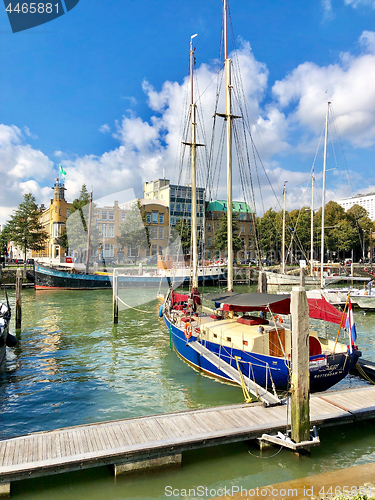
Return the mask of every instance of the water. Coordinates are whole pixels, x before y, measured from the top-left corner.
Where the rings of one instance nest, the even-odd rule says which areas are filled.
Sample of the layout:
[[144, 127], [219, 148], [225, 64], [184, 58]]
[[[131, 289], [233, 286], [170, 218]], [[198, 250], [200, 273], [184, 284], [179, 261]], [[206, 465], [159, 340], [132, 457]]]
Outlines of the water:
[[[44, 291], [24, 290], [23, 295], [23, 326], [17, 348], [8, 351], [7, 369], [0, 379], [1, 405], [1, 438], [81, 424], [232, 403], [242, 403], [242, 389], [218, 382], [195, 371], [181, 360], [170, 348], [168, 332], [157, 315], [159, 304], [153, 299], [156, 290], [140, 290], [120, 293], [126, 303], [135, 303], [139, 311], [131, 309], [121, 311], [118, 325], [112, 326], [112, 291]], [[299, 459], [284, 449], [275, 456], [276, 449], [269, 450], [259, 459], [259, 451], [255, 446], [244, 443], [200, 450], [184, 454], [182, 469], [123, 478], [114, 483], [113, 474], [108, 467], [12, 483], [12, 498], [45, 500], [86, 498], [97, 499], [165, 498], [165, 487], [169, 485], [180, 492], [171, 498], [186, 496], [182, 489], [208, 487], [208, 498], [221, 487], [241, 486], [248, 489], [375, 460], [375, 427], [371, 421], [355, 425], [320, 430], [321, 446], [313, 450], [312, 457]], [[374, 340], [372, 334], [375, 317], [373, 313], [356, 312], [358, 340], [364, 358], [375, 360]], [[354, 386], [367, 383], [350, 376], [340, 386]], [[335, 326], [328, 332], [332, 337], [338, 331]], [[11, 290], [10, 301], [14, 304], [14, 294]]]

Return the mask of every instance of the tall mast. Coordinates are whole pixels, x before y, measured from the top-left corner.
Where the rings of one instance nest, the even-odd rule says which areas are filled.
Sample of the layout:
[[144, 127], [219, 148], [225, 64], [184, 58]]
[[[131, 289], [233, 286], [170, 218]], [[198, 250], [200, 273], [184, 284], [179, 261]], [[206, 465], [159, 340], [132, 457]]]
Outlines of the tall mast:
[[325, 215], [325, 194], [326, 172], [327, 145], [328, 131], [328, 126], [329, 110], [330, 102], [327, 103], [327, 108], [325, 126], [325, 135], [324, 150], [323, 173], [323, 181], [322, 204], [322, 216], [321, 239], [321, 273], [320, 271], [321, 277], [321, 288], [323, 288], [324, 284], [323, 270], [324, 262], [324, 237]]
[[233, 223], [233, 209], [232, 186], [232, 138], [231, 121], [232, 117], [231, 112], [231, 61], [228, 57], [227, 50], [227, 0], [224, 0], [224, 47], [225, 69], [225, 118], [227, 122], [227, 220], [228, 260], [228, 267], [227, 286], [229, 291], [233, 291], [233, 237], [232, 233]]
[[197, 230], [197, 196], [196, 173], [196, 117], [195, 119], [196, 111], [196, 105], [194, 104], [193, 83], [193, 65], [194, 53], [192, 40], [197, 34], [191, 36], [190, 45], [190, 76], [191, 98], [191, 188], [192, 192], [191, 203], [191, 223], [192, 245], [193, 264], [192, 271], [192, 288], [198, 288], [198, 253]]
[[313, 276], [313, 252], [314, 234], [313, 230], [314, 228], [313, 224], [314, 218], [314, 185], [315, 177], [314, 179], [314, 174], [313, 172], [312, 179], [312, 184], [311, 205], [311, 235], [310, 256], [310, 276]]
[[283, 195], [283, 211], [282, 232], [282, 273], [285, 274], [285, 222], [286, 202], [286, 185], [287, 181], [284, 182]]
[[89, 213], [87, 223], [87, 242], [86, 263], [86, 274], [90, 273], [89, 272], [89, 266], [90, 246], [91, 225], [92, 209], [92, 201], [93, 195], [92, 190], [90, 196], [89, 209]]

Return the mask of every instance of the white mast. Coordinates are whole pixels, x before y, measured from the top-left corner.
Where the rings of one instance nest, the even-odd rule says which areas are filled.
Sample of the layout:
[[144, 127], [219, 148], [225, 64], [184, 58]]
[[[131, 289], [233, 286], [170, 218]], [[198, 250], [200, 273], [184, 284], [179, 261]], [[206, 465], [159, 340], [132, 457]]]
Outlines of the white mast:
[[233, 222], [233, 210], [232, 187], [232, 149], [231, 110], [231, 59], [228, 59], [227, 48], [227, 0], [224, 0], [224, 47], [225, 69], [225, 118], [227, 122], [227, 218], [228, 262], [228, 267], [227, 286], [229, 291], [233, 291], [233, 237], [232, 232]]
[[314, 176], [314, 172], [312, 175], [312, 184], [311, 205], [311, 235], [310, 256], [310, 276], [313, 276], [313, 251], [314, 235], [313, 231], [314, 227], [313, 225], [314, 215], [314, 183], [315, 179]]
[[321, 273], [320, 271], [321, 277], [321, 288], [325, 287], [324, 286], [323, 268], [324, 264], [324, 236], [325, 214], [325, 193], [326, 171], [327, 145], [328, 131], [328, 127], [329, 107], [331, 103], [328, 100], [327, 107], [325, 126], [325, 137], [324, 150], [323, 173], [323, 181], [322, 204], [322, 216], [321, 239]]
[[287, 181], [284, 182], [283, 195], [283, 211], [282, 232], [282, 273], [285, 274], [285, 222], [286, 202], [286, 185]]
[[191, 223], [192, 245], [193, 266], [192, 269], [192, 288], [198, 288], [198, 253], [197, 230], [197, 196], [196, 173], [196, 120], [195, 116], [196, 112], [196, 105], [194, 104], [193, 83], [193, 63], [194, 53], [192, 40], [197, 34], [191, 36], [190, 45], [190, 75], [191, 97], [191, 188], [192, 192], [191, 203]]

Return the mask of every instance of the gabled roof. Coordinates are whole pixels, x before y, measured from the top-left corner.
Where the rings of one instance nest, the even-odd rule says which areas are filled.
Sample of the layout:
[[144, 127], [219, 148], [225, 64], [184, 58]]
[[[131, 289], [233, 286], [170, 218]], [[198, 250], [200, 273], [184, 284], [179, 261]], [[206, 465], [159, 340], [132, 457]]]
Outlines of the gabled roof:
[[[216, 200], [208, 203], [206, 211], [219, 211], [226, 212], [227, 210], [227, 201], [223, 200]], [[237, 201], [233, 201], [233, 211], [236, 213], [243, 212], [250, 213], [254, 213], [253, 211], [246, 202]]]

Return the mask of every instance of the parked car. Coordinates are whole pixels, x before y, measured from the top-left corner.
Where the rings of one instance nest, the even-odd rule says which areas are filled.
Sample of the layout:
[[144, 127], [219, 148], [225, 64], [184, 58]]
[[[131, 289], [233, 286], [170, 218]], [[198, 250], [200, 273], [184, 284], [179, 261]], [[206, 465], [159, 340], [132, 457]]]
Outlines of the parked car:
[[34, 263], [34, 259], [30, 258], [29, 260], [28, 258], [26, 263], [29, 265], [34, 265], [35, 261]]
[[15, 260], [15, 263], [18, 264], [24, 264], [24, 259], [20, 258], [19, 258]]

